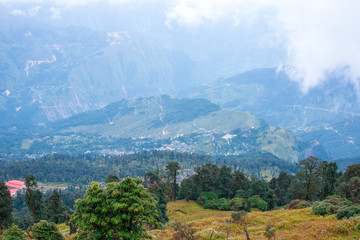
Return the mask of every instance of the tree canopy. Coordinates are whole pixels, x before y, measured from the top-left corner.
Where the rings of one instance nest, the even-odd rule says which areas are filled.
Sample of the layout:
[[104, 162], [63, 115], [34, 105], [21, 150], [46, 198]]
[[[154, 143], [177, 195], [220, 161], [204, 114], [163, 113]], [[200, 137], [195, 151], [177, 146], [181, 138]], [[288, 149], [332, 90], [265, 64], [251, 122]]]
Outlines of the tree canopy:
[[77, 235], [77, 239], [116, 239], [129, 240], [150, 238], [150, 236], [146, 231], [145, 226], [158, 226], [159, 224], [156, 219], [157, 215], [156, 206], [156, 201], [146, 189], [141, 185], [142, 181], [140, 178], [132, 178], [128, 177], [119, 182], [113, 182], [108, 184], [106, 188], [100, 188], [98, 182], [92, 182], [91, 186], [84, 197], [76, 202], [76, 208], [71, 220], [75, 224], [79, 231]]

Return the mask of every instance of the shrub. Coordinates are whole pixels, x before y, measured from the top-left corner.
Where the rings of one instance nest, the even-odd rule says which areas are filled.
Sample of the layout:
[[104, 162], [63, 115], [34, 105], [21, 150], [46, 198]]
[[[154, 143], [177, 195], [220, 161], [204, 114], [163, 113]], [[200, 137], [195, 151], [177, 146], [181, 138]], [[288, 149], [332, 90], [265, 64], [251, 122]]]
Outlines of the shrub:
[[329, 215], [334, 214], [338, 211], [339, 207], [330, 203], [323, 201], [319, 202], [315, 202], [312, 208], [314, 214], [319, 215]]
[[297, 200], [293, 200], [284, 207], [286, 209], [301, 209], [311, 207], [312, 203], [304, 200], [296, 199]]
[[324, 200], [319, 202], [314, 203], [312, 208], [314, 213], [318, 215], [325, 215], [336, 214], [339, 210], [343, 208], [351, 205], [351, 203], [349, 200], [333, 195], [335, 196], [331, 196]]
[[19, 229], [17, 225], [13, 224], [12, 225], [12, 226], [4, 232], [5, 233], [1, 236], [1, 240], [26, 240], [26, 238], [24, 232]]
[[245, 201], [244, 199], [239, 197], [236, 197], [230, 200], [230, 204], [233, 209], [237, 211], [242, 210], [243, 210], [243, 209], [245, 206]]
[[33, 230], [33, 235], [35, 239], [44, 240], [48, 239], [55, 240], [63, 240], [64, 238], [60, 232], [59, 232], [55, 223], [50, 223], [44, 220], [41, 220], [40, 222], [34, 225]]
[[338, 219], [347, 218], [353, 217], [360, 214], [360, 206], [356, 205], [358, 206], [351, 206], [343, 208], [339, 210], [338, 211], [336, 215], [337, 220]]
[[208, 200], [211, 200], [219, 198], [218, 197], [218, 196], [216, 193], [212, 192], [202, 192], [198, 198], [197, 197], [197, 201], [200, 205], [205, 206], [205, 202]]
[[224, 198], [222, 198], [218, 199], [206, 200], [204, 204], [204, 207], [209, 209], [224, 210], [232, 210], [232, 208], [230, 204], [230, 201]]
[[267, 202], [260, 198], [260, 196], [256, 195], [251, 197], [248, 200], [251, 204], [252, 207], [257, 208], [263, 211], [266, 211], [267, 209]]

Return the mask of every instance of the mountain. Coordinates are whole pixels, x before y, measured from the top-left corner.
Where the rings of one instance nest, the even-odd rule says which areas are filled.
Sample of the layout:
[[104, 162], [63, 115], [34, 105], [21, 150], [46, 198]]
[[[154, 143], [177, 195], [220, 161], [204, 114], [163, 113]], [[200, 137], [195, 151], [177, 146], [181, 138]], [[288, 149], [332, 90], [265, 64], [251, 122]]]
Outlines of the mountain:
[[340, 78], [335, 77], [328, 79], [324, 85], [311, 89], [306, 93], [301, 92], [298, 83], [290, 80], [287, 74], [274, 68], [267, 69], [257, 69], [236, 75], [232, 77], [224, 79], [220, 79], [215, 83], [206, 85], [188, 92], [183, 96], [198, 98], [205, 98], [227, 109], [239, 111], [249, 111], [256, 116], [265, 120], [272, 125], [295, 129], [299, 127], [312, 126], [340, 120], [360, 114], [360, 107], [354, 86]]
[[270, 153], [281, 159], [292, 162], [309, 155], [316, 155], [325, 159], [330, 158], [324, 148], [317, 141], [302, 141], [293, 132], [280, 127], [273, 127], [247, 112], [239, 112], [223, 109], [219, 106], [204, 99], [178, 99], [165, 95], [156, 97], [140, 98], [133, 100], [122, 100], [111, 104], [101, 109], [84, 112], [73, 116], [67, 119], [62, 119], [49, 124], [34, 134], [25, 134], [19, 143], [21, 133], [17, 133], [13, 137], [19, 153], [40, 155], [54, 152], [80, 154], [86, 152], [105, 153], [116, 154], [147, 150], [171, 150], [183, 152], [191, 152], [215, 155], [229, 155], [252, 154], [257, 152]]
[[[0, 66], [0, 127], [20, 127], [33, 123], [37, 124], [69, 117], [74, 114], [89, 110], [101, 108], [112, 102], [127, 98], [173, 93], [175, 89], [179, 91], [184, 87], [191, 87], [191, 70], [192, 60], [180, 51], [166, 50], [160, 47], [153, 41], [140, 32], [129, 33], [120, 31], [110, 32], [97, 31], [80, 27], [71, 27], [59, 28], [32, 21], [17, 16], [17, 18], [4, 18], [0, 30], [1, 61]], [[178, 83], [179, 78], [182, 79], [182, 84]]]
[[[320, 142], [323, 146], [329, 150], [334, 159], [347, 158], [355, 158], [360, 156], [360, 117], [358, 116], [335, 122], [328, 123], [317, 126], [302, 128], [295, 132], [304, 140], [313, 140], [315, 139]], [[350, 162], [354, 160], [349, 160]]]

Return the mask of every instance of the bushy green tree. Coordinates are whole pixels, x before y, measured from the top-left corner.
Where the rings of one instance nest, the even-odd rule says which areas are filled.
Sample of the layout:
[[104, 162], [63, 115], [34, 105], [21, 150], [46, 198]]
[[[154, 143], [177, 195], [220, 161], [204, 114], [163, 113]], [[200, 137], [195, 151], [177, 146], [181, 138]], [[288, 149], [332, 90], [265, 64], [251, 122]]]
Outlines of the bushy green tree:
[[50, 223], [45, 220], [41, 220], [41, 221], [34, 225], [33, 229], [32, 227], [33, 236], [35, 239], [42, 240], [50, 240], [48, 239], [55, 240], [63, 240], [64, 238], [60, 232], [59, 231], [55, 223], [51, 222]]
[[[304, 197], [306, 201], [316, 199], [318, 194], [321, 189], [321, 182], [319, 177], [320, 173], [321, 165], [322, 161], [316, 157], [310, 156], [308, 158], [300, 160], [299, 163], [296, 164], [299, 170], [297, 174], [297, 178], [300, 184], [298, 184], [297, 189], [297, 191], [304, 191], [305, 195]], [[303, 188], [304, 190], [300, 189]]]
[[266, 211], [268, 207], [268, 206], [267, 202], [260, 198], [260, 196], [256, 195], [251, 197], [247, 200], [250, 202], [251, 202], [251, 206], [255, 208], [257, 208], [263, 211]]
[[109, 183], [105, 189], [100, 188], [97, 182], [93, 182], [87, 192], [83, 199], [77, 200], [75, 207], [75, 211], [71, 220], [79, 230], [77, 239], [113, 239], [130, 240], [150, 238], [145, 229], [145, 226], [160, 226], [157, 220], [156, 201], [146, 189], [141, 185], [142, 181], [140, 178], [132, 178], [128, 177], [119, 182]]
[[3, 240], [26, 240], [26, 237], [24, 233], [17, 225], [13, 224], [12, 224], [10, 228], [5, 231], [3, 235], [2, 235], [0, 239]]
[[10, 192], [4, 182], [0, 182], [0, 230], [6, 228], [11, 225], [12, 221], [12, 214], [11, 216], [12, 208], [12, 202], [13, 202], [11, 197]]

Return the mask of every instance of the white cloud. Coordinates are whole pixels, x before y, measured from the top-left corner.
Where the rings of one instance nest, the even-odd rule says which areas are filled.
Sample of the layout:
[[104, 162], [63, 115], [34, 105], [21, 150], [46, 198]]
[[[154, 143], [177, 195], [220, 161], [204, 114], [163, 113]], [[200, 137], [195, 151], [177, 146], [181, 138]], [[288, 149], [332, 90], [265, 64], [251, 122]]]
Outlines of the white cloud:
[[27, 14], [23, 11], [18, 9], [16, 9], [10, 12], [12, 13], [10, 14], [15, 15], [25, 15]]
[[[334, 0], [250, 0], [246, 1], [236, 0], [199, 0], [195, 1], [189, 0], [177, 0], [177, 4], [167, 12], [167, 24], [175, 22], [181, 25], [190, 26], [197, 26], [221, 19], [232, 18], [234, 26], [244, 21], [256, 25], [258, 17], [266, 20], [273, 30], [272, 35], [278, 39], [277, 44], [284, 44], [288, 53], [288, 61], [283, 64], [289, 66], [287, 69], [290, 76], [301, 83], [303, 91], [307, 92], [310, 88], [323, 84], [329, 74], [341, 75], [351, 81], [358, 88], [359, 84], [360, 68], [360, 29], [357, 25], [360, 21], [360, 15], [358, 11], [360, 7], [360, 1], [354, 0], [346, 0], [342, 1]], [[262, 15], [265, 7], [271, 15]], [[269, 37], [269, 32], [263, 34]]]
[[36, 16], [41, 8], [40, 6], [36, 6], [32, 8], [31, 7], [28, 11], [28, 14], [31, 16]]
[[51, 6], [50, 11], [52, 14], [51, 18], [56, 19], [62, 18], [61, 17], [61, 15], [62, 9], [57, 7], [52, 7]]
[[174, 7], [170, 8], [166, 13], [167, 20], [167, 24], [170, 25], [174, 22], [176, 22], [181, 25], [194, 27], [211, 22], [216, 22], [220, 20], [229, 19], [235, 26], [239, 24], [242, 20], [246, 19], [247, 21], [257, 16], [257, 11], [253, 11], [255, 6], [258, 10], [260, 6], [255, 1], [235, 0], [224, 0], [220, 1], [216, 0], [177, 0]]
[[[327, 74], [343, 75], [356, 86], [359, 86], [360, 68], [360, 29], [357, 25], [360, 20], [358, 12], [360, 8], [360, 1], [354, 0], [230, 0], [108, 0], [0, 0], [0, 3], [27, 3], [31, 2], [52, 4], [52, 18], [61, 18], [61, 12], [68, 7], [79, 6], [91, 3], [118, 4], [128, 3], [135, 4], [163, 1], [167, 1], [167, 6], [173, 6], [164, 11], [167, 18], [166, 23], [170, 26], [176, 23], [181, 26], [197, 27], [214, 23], [225, 20], [235, 26], [246, 24], [250, 26], [267, 23], [272, 32], [265, 32], [261, 39], [253, 39], [264, 45], [268, 44], [275, 39], [279, 40], [273, 44], [286, 48], [288, 55], [288, 60], [282, 64], [287, 67], [290, 77], [302, 83], [302, 89], [306, 92], [311, 88], [326, 83]], [[14, 10], [11, 14], [22, 15], [27, 13], [21, 10]], [[36, 14], [39, 9], [34, 8], [27, 14]]]
[[276, 2], [277, 13], [276, 18], [275, 25], [278, 31], [280, 31], [288, 49], [288, 63], [293, 67], [289, 73], [295, 79], [302, 82], [302, 87], [305, 92], [311, 88], [324, 83], [328, 74], [339, 74], [344, 75], [358, 87], [358, 83], [360, 75], [360, 55], [356, 53], [360, 52], [360, 29], [356, 26], [360, 19], [358, 12], [360, 5], [359, 1], [316, 0], [288, 1], [283, 0]]

